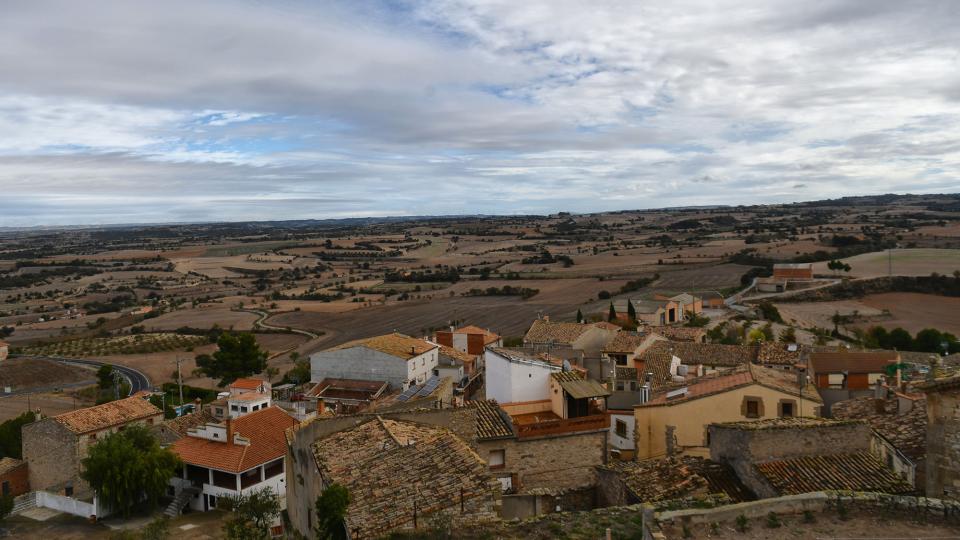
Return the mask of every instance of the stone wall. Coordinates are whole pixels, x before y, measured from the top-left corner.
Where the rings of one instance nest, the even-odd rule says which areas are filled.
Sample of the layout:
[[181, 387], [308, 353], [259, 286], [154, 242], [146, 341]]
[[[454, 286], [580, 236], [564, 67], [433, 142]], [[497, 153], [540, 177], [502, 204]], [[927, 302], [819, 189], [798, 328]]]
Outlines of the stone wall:
[[66, 486], [72, 486], [74, 497], [82, 497], [89, 493], [89, 485], [79, 478], [79, 461], [80, 457], [77, 436], [51, 418], [22, 426], [22, 451], [24, 459], [28, 464], [28, 472], [31, 489], [47, 491], [58, 494], [64, 494]]
[[514, 491], [521, 493], [536, 489], [563, 490], [593, 486], [596, 481], [595, 466], [606, 463], [607, 449], [607, 430], [590, 432], [574, 433], [527, 439], [509, 439], [479, 442], [479, 455], [488, 460], [491, 450], [505, 450], [504, 470], [497, 471], [497, 476], [512, 475]]
[[960, 389], [927, 392], [926, 404], [928, 418], [926, 472], [925, 488], [927, 496], [955, 500], [960, 500]]
[[843, 422], [838, 423], [812, 423], [808, 425], [782, 426], [762, 428], [746, 426], [715, 424], [709, 426], [710, 456], [712, 460], [729, 464], [743, 483], [760, 498], [773, 497], [780, 495], [757, 470], [753, 464], [812, 455], [825, 455], [869, 452], [873, 433], [868, 424], [861, 422]]

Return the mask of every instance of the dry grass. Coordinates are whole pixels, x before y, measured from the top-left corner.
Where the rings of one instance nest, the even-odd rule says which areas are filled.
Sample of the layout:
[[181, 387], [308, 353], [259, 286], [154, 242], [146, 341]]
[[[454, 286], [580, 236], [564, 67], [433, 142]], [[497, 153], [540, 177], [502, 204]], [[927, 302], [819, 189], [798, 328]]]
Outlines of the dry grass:
[[[927, 276], [934, 272], [942, 274], [951, 274], [956, 270], [960, 270], [960, 249], [896, 249], [889, 258], [887, 251], [862, 254], [842, 260], [852, 266], [850, 274], [855, 277], [862, 278], [878, 277], [888, 275], [888, 263], [891, 258], [893, 275], [910, 276]], [[814, 263], [814, 273], [831, 274], [826, 262]]]

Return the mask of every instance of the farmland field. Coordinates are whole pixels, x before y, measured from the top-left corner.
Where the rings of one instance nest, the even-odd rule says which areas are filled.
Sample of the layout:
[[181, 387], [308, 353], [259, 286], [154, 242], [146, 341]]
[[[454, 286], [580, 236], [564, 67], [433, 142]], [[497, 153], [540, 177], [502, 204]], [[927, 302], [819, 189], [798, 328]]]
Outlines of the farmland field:
[[[867, 296], [854, 300], [776, 304], [781, 314], [786, 321], [802, 326], [817, 326], [823, 328], [833, 328], [831, 317], [836, 313], [843, 315], [852, 315], [855, 311], [866, 320], [850, 325], [863, 328], [882, 326], [888, 329], [901, 327], [913, 333], [926, 328], [934, 328], [960, 336], [960, 298], [956, 298], [914, 293], [881, 293]], [[884, 315], [884, 310], [888, 311], [889, 315]]]
[[[842, 260], [852, 267], [850, 275], [860, 278], [880, 277], [888, 275], [888, 263], [892, 262], [892, 270], [894, 275], [908, 276], [926, 276], [935, 272], [948, 275], [960, 269], [960, 249], [896, 249], [889, 258], [887, 251], [867, 253]], [[828, 274], [833, 272], [827, 268], [825, 261], [814, 265], [814, 272], [820, 274]]]

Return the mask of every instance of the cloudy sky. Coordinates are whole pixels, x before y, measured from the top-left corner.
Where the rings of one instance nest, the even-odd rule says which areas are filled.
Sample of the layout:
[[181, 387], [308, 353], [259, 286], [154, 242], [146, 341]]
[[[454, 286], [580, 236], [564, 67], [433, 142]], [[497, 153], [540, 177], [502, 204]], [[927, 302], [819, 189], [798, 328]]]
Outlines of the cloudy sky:
[[292, 2], [286, 1], [74, 1], [6, 0], [0, 10], [0, 226], [313, 218], [422, 214], [579, 212], [684, 205], [780, 202], [888, 192], [958, 192], [960, 186], [960, 1], [860, 0], [640, 0], [624, 1], [502, 0]]

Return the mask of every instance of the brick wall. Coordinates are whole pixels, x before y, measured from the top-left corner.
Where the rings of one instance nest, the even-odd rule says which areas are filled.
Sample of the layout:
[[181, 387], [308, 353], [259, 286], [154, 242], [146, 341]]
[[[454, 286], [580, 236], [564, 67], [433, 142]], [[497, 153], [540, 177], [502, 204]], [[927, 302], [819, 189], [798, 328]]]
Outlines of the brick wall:
[[14, 497], [30, 491], [29, 482], [29, 477], [28, 464], [23, 462], [0, 475], [0, 486], [6, 485], [8, 490], [7, 494]]

